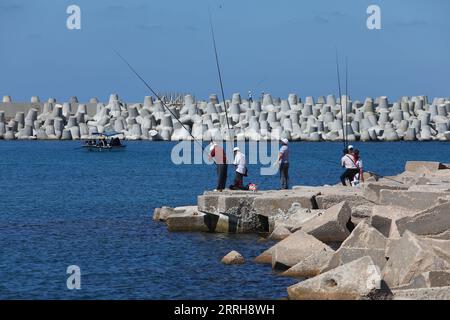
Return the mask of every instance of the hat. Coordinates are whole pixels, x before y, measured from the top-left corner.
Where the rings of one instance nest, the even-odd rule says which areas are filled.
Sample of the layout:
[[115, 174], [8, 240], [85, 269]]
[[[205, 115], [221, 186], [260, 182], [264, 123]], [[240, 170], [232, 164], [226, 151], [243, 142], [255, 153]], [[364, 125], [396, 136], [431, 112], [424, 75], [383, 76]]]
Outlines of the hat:
[[233, 152], [238, 151], [240, 151], [240, 148], [239, 147], [235, 147], [233, 150]]
[[354, 146], [353, 145], [349, 145], [347, 149], [350, 150], [350, 149], [354, 149]]
[[282, 141], [281, 142], [286, 145], [289, 143], [289, 140], [285, 138], [280, 140]]

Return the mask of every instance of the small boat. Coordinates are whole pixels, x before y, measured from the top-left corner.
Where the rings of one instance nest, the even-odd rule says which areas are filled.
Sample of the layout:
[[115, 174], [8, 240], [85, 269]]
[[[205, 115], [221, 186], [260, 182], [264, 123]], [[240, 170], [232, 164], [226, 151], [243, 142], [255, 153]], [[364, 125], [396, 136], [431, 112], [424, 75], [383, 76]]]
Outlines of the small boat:
[[95, 134], [97, 137], [90, 139], [85, 139], [82, 148], [88, 151], [119, 151], [124, 150], [125, 146], [121, 141], [118, 136], [123, 134], [114, 132], [112, 133], [101, 133]]

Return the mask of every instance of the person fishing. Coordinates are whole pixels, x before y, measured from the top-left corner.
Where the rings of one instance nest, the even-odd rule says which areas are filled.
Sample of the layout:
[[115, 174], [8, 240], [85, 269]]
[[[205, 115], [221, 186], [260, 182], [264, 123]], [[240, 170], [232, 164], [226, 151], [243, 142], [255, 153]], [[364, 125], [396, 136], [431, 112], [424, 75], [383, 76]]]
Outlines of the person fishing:
[[213, 142], [210, 147], [209, 159], [214, 159], [216, 164], [217, 174], [217, 183], [215, 191], [221, 192], [225, 189], [226, 185], [227, 175], [227, 166], [228, 168], [226, 156], [224, 149], [215, 142]]
[[349, 148], [345, 148], [343, 151], [344, 155], [341, 159], [341, 165], [346, 169], [342, 175], [341, 174], [340, 179], [341, 181], [343, 186], [347, 186], [346, 181], [347, 179], [351, 183], [352, 180], [353, 182], [354, 177], [359, 171], [355, 162], [353, 156], [350, 152], [350, 147], [354, 148], [352, 147], [354, 146], [349, 146]]
[[360, 183], [364, 183], [363, 167], [363, 163], [361, 158], [360, 155], [360, 151], [357, 149], [356, 148], [353, 152], [353, 154], [354, 160], [358, 170], [358, 172], [354, 177], [353, 181], [352, 182], [352, 186], [356, 186], [360, 184]]
[[252, 93], [251, 91], [248, 91], [248, 99], [249, 103], [252, 103], [253, 102]]
[[288, 183], [289, 175], [288, 177], [289, 165], [289, 149], [288, 145], [289, 143], [288, 139], [282, 139], [281, 141], [282, 145], [279, 151], [278, 162], [280, 165], [279, 169], [280, 173], [280, 189], [288, 189]]
[[235, 147], [233, 150], [234, 154], [234, 161], [233, 163], [236, 169], [235, 170], [235, 177], [233, 185], [229, 186], [231, 190], [246, 190], [243, 185], [243, 177], [248, 175], [247, 174], [246, 159], [244, 154], [240, 151], [239, 147]]

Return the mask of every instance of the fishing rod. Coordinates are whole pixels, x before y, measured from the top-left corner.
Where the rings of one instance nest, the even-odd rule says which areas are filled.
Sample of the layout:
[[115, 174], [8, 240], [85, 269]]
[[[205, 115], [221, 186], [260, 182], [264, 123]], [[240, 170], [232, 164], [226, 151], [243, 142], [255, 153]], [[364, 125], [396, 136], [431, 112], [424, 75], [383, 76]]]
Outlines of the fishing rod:
[[[402, 184], [404, 184], [403, 182], [387, 177], [379, 174], [372, 171], [364, 170], [363, 168], [363, 172], [365, 172], [375, 176], [389, 180]], [[330, 163], [337, 165], [341, 165], [340, 164], [334, 161], [320, 158], [317, 158], [317, 159]]]
[[217, 49], [214, 30], [212, 21], [211, 14], [209, 7], [208, 6], [209, 21], [211, 34], [212, 38], [216, 64], [218, 75], [218, 77], [221, 89], [222, 100], [223, 100], [226, 118], [227, 126], [229, 131], [231, 129], [230, 127], [227, 110], [226, 102], [223, 85], [220, 66], [219, 62]]
[[203, 148], [203, 147], [202, 143], [195, 138], [190, 131], [179, 119], [171, 109], [167, 107], [165, 103], [159, 96], [135, 69], [117, 50], [113, 49], [114, 51], [118, 56], [128, 67], [136, 76], [151, 92], [162, 104], [164, 108], [170, 112], [170, 113], [180, 124], [189, 134], [194, 140], [196, 142]]
[[348, 107], [348, 103], [349, 99], [348, 92], [348, 64], [347, 55], [345, 58], [345, 92], [346, 90], [345, 97], [346, 95], [345, 101], [346, 105], [345, 106], [345, 126], [344, 124], [345, 131], [344, 129], [345, 135], [345, 148], [349, 147], [348, 146], [348, 132], [347, 128], [348, 118], [348, 111], [347, 113]]
[[[336, 66], [338, 85], [338, 90], [340, 102], [340, 109], [341, 113], [342, 121], [344, 121], [343, 116], [342, 98], [341, 85], [340, 78], [339, 61], [337, 47], [336, 50]], [[347, 147], [345, 134], [343, 129], [343, 135], [344, 149], [348, 148]]]

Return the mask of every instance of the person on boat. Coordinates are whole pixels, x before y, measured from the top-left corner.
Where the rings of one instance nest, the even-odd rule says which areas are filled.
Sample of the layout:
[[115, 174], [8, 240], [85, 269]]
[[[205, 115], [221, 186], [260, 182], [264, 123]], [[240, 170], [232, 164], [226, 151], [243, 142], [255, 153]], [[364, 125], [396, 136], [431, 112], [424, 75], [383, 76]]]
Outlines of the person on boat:
[[280, 173], [280, 189], [288, 189], [288, 181], [289, 175], [288, 177], [289, 165], [289, 149], [288, 145], [289, 143], [288, 139], [282, 139], [281, 141], [282, 145], [279, 151], [278, 162], [280, 165], [279, 169]]
[[347, 186], [346, 180], [353, 181], [354, 176], [358, 173], [358, 169], [356, 164], [353, 156], [354, 155], [350, 154], [348, 147], [343, 151], [344, 155], [341, 159], [341, 164], [345, 169], [344, 173], [340, 176], [340, 179], [343, 186]]
[[247, 176], [247, 172], [246, 161], [245, 155], [242, 153], [238, 147], [233, 148], [234, 156], [234, 161], [233, 163], [236, 169], [235, 170], [235, 175], [234, 184], [230, 186], [230, 189], [235, 190], [244, 190], [247, 188], [244, 188], [243, 184], [243, 180], [244, 176]]
[[213, 142], [210, 147], [210, 151], [209, 156], [210, 159], [213, 158], [216, 165], [217, 173], [217, 183], [215, 191], [217, 191], [221, 192], [226, 187], [227, 173], [227, 166], [228, 168], [227, 161], [225, 151], [222, 147], [217, 144], [218, 143]]
[[364, 183], [363, 167], [363, 163], [361, 158], [360, 155], [360, 151], [357, 149], [356, 148], [353, 152], [353, 154], [354, 160], [358, 170], [358, 172], [354, 177], [353, 181], [352, 182], [352, 186], [356, 186], [360, 184], [360, 183]]

